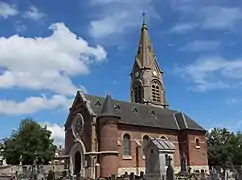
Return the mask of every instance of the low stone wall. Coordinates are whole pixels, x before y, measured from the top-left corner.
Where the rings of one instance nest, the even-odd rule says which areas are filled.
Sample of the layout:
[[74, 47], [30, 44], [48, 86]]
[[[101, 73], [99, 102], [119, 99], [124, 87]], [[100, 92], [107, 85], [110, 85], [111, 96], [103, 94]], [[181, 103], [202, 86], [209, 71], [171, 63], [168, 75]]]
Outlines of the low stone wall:
[[[21, 165], [17, 166], [13, 166], [7, 165], [9, 166], [0, 166], [0, 175], [15, 175], [16, 172], [18, 172], [18, 174], [23, 174], [25, 170], [28, 171], [30, 171], [32, 167], [31, 165], [19, 166]], [[48, 170], [52, 170], [56, 172], [64, 171], [64, 165], [41, 165], [40, 164], [39, 169], [42, 173], [46, 174], [50, 171]]]

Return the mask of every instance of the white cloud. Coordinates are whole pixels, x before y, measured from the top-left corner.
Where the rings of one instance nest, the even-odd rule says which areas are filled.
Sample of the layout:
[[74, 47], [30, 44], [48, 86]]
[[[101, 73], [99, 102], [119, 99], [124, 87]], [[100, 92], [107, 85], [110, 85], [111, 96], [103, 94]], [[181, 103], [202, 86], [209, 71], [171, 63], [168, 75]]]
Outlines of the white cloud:
[[39, 20], [45, 16], [45, 14], [39, 11], [35, 6], [31, 6], [28, 11], [23, 14], [23, 17], [27, 19], [30, 19], [35, 21]]
[[[197, 28], [209, 30], [231, 30], [240, 26], [242, 19], [241, 15], [242, 9], [240, 6], [236, 6], [228, 1], [214, 0], [215, 1], [206, 0], [202, 1], [196, 0], [181, 0], [177, 1], [175, 0], [171, 0], [170, 2], [172, 9], [180, 13], [180, 20], [182, 20], [182, 23], [181, 22], [172, 28], [173, 30], [178, 25], [178, 32], [181, 25], [181, 32], [184, 32], [184, 30], [189, 30]], [[182, 24], [184, 24], [184, 29], [182, 25]], [[198, 26], [194, 26], [195, 23]]]
[[3, 70], [0, 75], [0, 88], [10, 88], [17, 87], [35, 90], [50, 90], [57, 93], [71, 95], [75, 94], [76, 90], [78, 89], [72, 82], [71, 77], [81, 75], [88, 74], [90, 65], [94, 63], [99, 63], [106, 59], [107, 54], [103, 47], [99, 46], [93, 47], [89, 46], [88, 42], [72, 33], [63, 23], [56, 23], [50, 26], [50, 30], [54, 32], [49, 37], [27, 38], [15, 35], [8, 38], [2, 37], [0, 39], [0, 66]]
[[195, 90], [201, 91], [205, 91], [213, 89], [219, 89], [233, 87], [239, 87], [237, 86], [241, 83], [242, 77], [242, 59], [232, 60], [228, 60], [221, 57], [202, 57], [197, 59], [194, 63], [184, 66], [179, 67], [174, 70], [182, 75], [184, 79], [192, 81], [195, 85]]
[[124, 1], [118, 0], [113, 1], [109, 0], [91, 0], [90, 4], [93, 6], [98, 6], [101, 11], [97, 19], [95, 19], [90, 22], [89, 33], [92, 37], [97, 38], [105, 38], [111, 35], [116, 35], [124, 32], [128, 32], [133, 28], [137, 26], [140, 26], [142, 17], [141, 15], [143, 10], [147, 11], [149, 15], [149, 18], [160, 18], [158, 14], [156, 12], [153, 5], [151, 0], [122, 0]]
[[214, 127], [212, 128], [210, 128], [209, 132], [210, 131], [214, 128], [223, 128], [229, 129], [228, 130], [231, 132], [238, 132], [238, 130], [241, 130], [242, 126], [242, 120], [238, 120], [230, 119], [232, 120], [228, 120], [221, 122], [222, 121], [217, 122], [215, 121], [212, 126], [209, 127]]
[[210, 29], [230, 29], [232, 28], [238, 23], [242, 20], [241, 13], [242, 13], [242, 9], [238, 8], [222, 7], [217, 6], [213, 6], [211, 7], [207, 7], [202, 10], [201, 13], [204, 17], [203, 28]]
[[36, 111], [45, 110], [52, 110], [58, 108], [62, 108], [66, 109], [70, 107], [73, 99], [68, 99], [67, 97], [60, 95], [54, 95], [50, 98], [48, 99], [44, 94], [41, 98], [41, 96], [37, 97], [29, 97], [25, 99], [25, 100], [21, 102], [17, 102], [12, 100], [3, 100], [5, 99], [0, 100], [0, 114], [13, 115], [28, 114], [32, 114], [38, 112]]
[[232, 105], [230, 104], [236, 104], [242, 100], [239, 98], [230, 98], [225, 101], [226, 103], [226, 104]]
[[11, 16], [17, 15], [18, 13], [18, 11], [14, 5], [11, 5], [5, 2], [1, 1], [0, 2], [0, 17], [7, 18]]
[[218, 49], [220, 45], [220, 42], [216, 41], [211, 41], [201, 40], [198, 40], [191, 42], [180, 48], [181, 51], [197, 51], [195, 52], [204, 51], [213, 51]]
[[50, 137], [54, 139], [54, 144], [58, 146], [61, 145], [63, 148], [64, 146], [65, 136], [64, 125], [63, 127], [57, 124], [53, 124], [49, 122], [41, 122], [40, 124], [43, 126], [47, 126], [47, 130], [51, 131], [52, 133], [52, 137]]
[[186, 31], [192, 30], [199, 26], [199, 24], [197, 23], [179, 23], [181, 24], [177, 24], [172, 27], [171, 32], [176, 33], [181, 33], [188, 32]]

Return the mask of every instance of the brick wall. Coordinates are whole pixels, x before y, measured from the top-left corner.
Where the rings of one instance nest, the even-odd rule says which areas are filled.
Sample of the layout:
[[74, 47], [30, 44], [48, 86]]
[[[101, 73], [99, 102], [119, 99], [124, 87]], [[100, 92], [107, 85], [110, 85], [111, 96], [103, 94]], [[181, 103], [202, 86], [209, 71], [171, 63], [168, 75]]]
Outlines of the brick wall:
[[108, 177], [112, 175], [113, 174], [117, 174], [118, 172], [118, 152], [117, 154], [118, 149], [118, 145], [117, 138], [118, 140], [117, 127], [117, 119], [110, 117], [111, 118], [105, 117], [101, 117], [103, 118], [98, 119], [99, 145], [99, 149], [100, 153], [99, 158], [101, 177]]
[[[85, 145], [86, 150], [87, 152], [91, 151], [92, 144], [91, 143], [91, 137], [92, 133], [91, 128], [91, 119], [89, 114], [87, 110], [88, 109], [83, 109], [82, 112], [78, 112], [76, 113], [81, 113], [84, 119], [84, 128], [81, 139]], [[74, 137], [72, 133], [71, 126], [71, 122], [70, 124], [69, 122], [69, 127], [66, 128], [65, 137], [65, 148], [67, 153], [69, 153], [74, 143]], [[72, 114], [70, 118], [70, 122], [74, 119], [76, 114]]]
[[[201, 166], [208, 165], [207, 154], [207, 147], [205, 134], [201, 132], [191, 131], [189, 131], [187, 136], [188, 142], [189, 161], [190, 166]], [[197, 146], [196, 141], [197, 138], [199, 141], [199, 146]]]
[[[144, 157], [142, 144], [143, 136], [147, 135], [150, 137], [156, 138], [160, 138], [163, 136], [167, 138], [170, 141], [176, 146], [176, 148], [174, 156], [174, 160], [175, 166], [180, 166], [180, 153], [178, 139], [178, 135], [176, 131], [171, 131], [152, 128], [137, 127], [128, 125], [119, 125], [119, 129], [118, 134], [119, 138], [118, 141], [119, 146], [118, 147], [120, 153], [119, 154], [119, 168], [128, 168], [126, 167], [132, 168], [138, 170], [140, 166], [141, 167], [145, 167], [145, 161]], [[127, 133], [131, 136], [131, 157], [123, 157], [123, 135]]]

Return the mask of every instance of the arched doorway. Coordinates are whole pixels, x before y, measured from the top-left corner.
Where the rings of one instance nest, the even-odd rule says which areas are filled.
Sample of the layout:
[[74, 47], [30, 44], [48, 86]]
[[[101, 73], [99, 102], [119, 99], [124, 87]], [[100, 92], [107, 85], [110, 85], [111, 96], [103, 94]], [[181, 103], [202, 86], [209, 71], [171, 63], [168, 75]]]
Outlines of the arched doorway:
[[81, 170], [81, 155], [79, 151], [77, 151], [75, 155], [75, 160], [74, 171], [74, 175], [79, 175]]
[[70, 170], [72, 175], [78, 175], [79, 172], [81, 176], [84, 176], [85, 174], [85, 151], [86, 153], [85, 147], [82, 141], [78, 139], [72, 147], [69, 153], [70, 163]]

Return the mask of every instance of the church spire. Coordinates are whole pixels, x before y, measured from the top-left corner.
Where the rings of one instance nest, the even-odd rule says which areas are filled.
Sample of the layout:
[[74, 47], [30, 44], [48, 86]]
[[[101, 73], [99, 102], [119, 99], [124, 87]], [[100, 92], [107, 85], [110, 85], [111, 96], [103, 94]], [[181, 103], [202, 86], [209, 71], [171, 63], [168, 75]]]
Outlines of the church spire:
[[157, 61], [156, 57], [150, 38], [147, 25], [145, 19], [145, 13], [143, 13], [143, 19], [140, 36], [139, 41], [137, 55], [136, 53], [133, 69], [131, 75], [131, 100], [132, 102], [157, 105], [165, 108], [168, 107], [168, 103], [166, 101], [164, 85], [163, 80], [163, 72], [160, 68]]
[[141, 67], [142, 68], [144, 68], [151, 69], [154, 65], [157, 70], [158, 68], [158, 71], [162, 72], [159, 67], [158, 62], [157, 64], [156, 57], [154, 51], [153, 46], [151, 42], [150, 37], [148, 32], [148, 28], [145, 19], [145, 13], [143, 13], [143, 20], [142, 24], [140, 37], [139, 41], [138, 50], [136, 55], [136, 59], [138, 60]]

